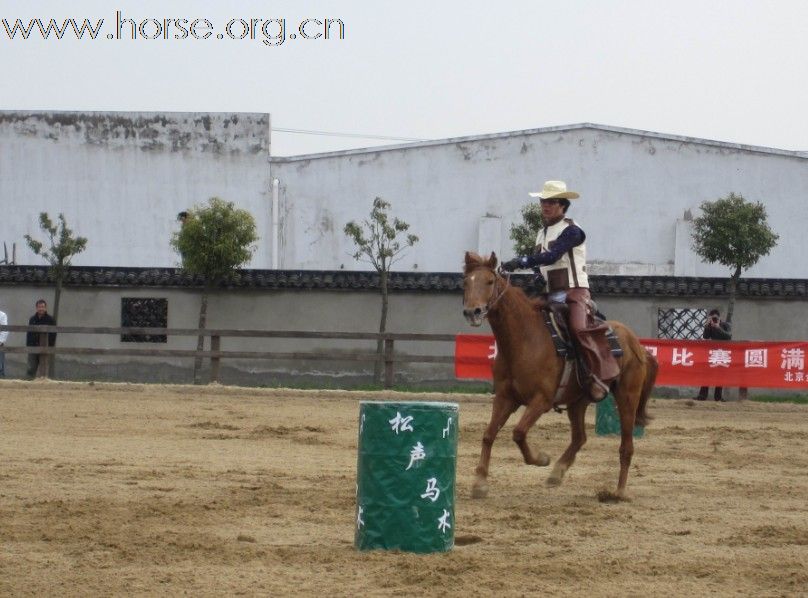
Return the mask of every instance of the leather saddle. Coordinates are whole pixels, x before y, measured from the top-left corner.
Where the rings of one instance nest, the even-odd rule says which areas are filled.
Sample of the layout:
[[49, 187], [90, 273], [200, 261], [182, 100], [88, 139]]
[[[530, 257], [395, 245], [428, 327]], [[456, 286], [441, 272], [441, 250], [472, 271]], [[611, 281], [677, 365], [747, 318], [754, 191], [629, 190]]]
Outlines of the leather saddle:
[[[568, 326], [569, 307], [566, 303], [547, 302], [541, 309], [544, 321], [552, 338], [557, 354], [566, 360], [576, 360], [580, 372], [586, 372], [586, 365], [580, 357], [580, 352]], [[617, 336], [613, 329], [607, 325], [606, 337], [612, 355], [616, 358], [622, 357], [623, 351], [619, 344]], [[590, 315], [594, 320], [596, 324], [605, 324], [605, 317], [599, 312], [595, 303], [590, 301]]]

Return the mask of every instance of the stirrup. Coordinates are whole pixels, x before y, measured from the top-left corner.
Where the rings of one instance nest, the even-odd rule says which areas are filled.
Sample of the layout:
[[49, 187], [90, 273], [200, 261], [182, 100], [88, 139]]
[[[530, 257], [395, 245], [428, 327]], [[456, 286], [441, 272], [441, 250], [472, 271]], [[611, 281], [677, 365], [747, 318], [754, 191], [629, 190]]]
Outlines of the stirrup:
[[[591, 376], [589, 382], [587, 390], [588, 392], [590, 401], [594, 403], [598, 403], [605, 399], [608, 395], [610, 391], [609, 386], [595, 376]], [[593, 388], [596, 388], [603, 392], [603, 395], [597, 398], [596, 397], [593, 392]]]

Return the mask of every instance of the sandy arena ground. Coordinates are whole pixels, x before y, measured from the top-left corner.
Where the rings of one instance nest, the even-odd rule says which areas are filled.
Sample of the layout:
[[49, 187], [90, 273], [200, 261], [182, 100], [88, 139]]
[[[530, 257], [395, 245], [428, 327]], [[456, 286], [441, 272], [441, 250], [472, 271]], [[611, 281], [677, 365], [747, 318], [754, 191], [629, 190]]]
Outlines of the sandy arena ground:
[[[618, 439], [594, 436], [594, 408], [588, 412], [589, 441], [560, 488], [543, 486], [550, 469], [524, 466], [510, 438], [514, 417], [495, 444], [489, 498], [473, 501], [469, 496], [482, 433], [490, 412], [487, 398], [476, 396], [283, 391], [219, 387], [157, 386], [5, 381], [0, 388], [0, 595], [313, 595], [362, 596], [489, 595], [698, 596], [702, 595], [795, 596], [808, 593], [808, 406], [652, 400], [650, 411], [656, 418], [636, 447], [629, 483], [632, 502], [599, 503], [595, 493], [617, 483]], [[359, 554], [353, 547], [358, 400], [383, 398], [398, 400], [454, 400], [460, 403], [461, 427], [457, 481], [456, 541], [464, 543], [446, 554], [418, 555], [378, 551]], [[556, 458], [568, 441], [567, 416], [551, 413], [541, 419], [529, 438]]]

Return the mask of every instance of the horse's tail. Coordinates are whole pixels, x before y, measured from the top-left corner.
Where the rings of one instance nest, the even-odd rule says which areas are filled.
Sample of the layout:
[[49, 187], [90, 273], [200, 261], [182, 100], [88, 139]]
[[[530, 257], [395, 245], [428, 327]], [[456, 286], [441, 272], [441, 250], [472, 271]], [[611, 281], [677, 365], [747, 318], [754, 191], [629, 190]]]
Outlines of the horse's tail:
[[653, 419], [651, 415], [647, 413], [647, 406], [648, 400], [654, 387], [658, 371], [658, 363], [656, 358], [646, 351], [646, 374], [635, 418], [635, 424], [641, 426], [646, 426]]

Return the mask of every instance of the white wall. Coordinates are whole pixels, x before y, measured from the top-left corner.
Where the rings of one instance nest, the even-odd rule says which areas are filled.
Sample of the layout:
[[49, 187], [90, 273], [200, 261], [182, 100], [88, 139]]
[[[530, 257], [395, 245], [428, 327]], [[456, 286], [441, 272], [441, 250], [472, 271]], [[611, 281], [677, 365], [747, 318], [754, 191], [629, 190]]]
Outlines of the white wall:
[[272, 160], [273, 175], [280, 180], [283, 239], [281, 267], [309, 269], [368, 269], [351, 258], [352, 248], [342, 229], [347, 220], [367, 218], [373, 198], [380, 195], [392, 203], [393, 213], [409, 223], [421, 241], [407, 253], [396, 269], [426, 271], [459, 271], [464, 251], [491, 242], [490, 220], [485, 221], [484, 241], [479, 237], [481, 218], [499, 218], [501, 223], [499, 256], [509, 259], [513, 254], [509, 233], [511, 224], [520, 221], [520, 208], [531, 200], [527, 193], [540, 188], [545, 179], [562, 179], [582, 194], [568, 213], [585, 228], [591, 273], [599, 274], [727, 276], [726, 267], [704, 265], [691, 251], [685, 224], [676, 225], [689, 209], [697, 217], [699, 204], [735, 192], [766, 205], [772, 229], [780, 235], [779, 245], [744, 276], [783, 278], [805, 278], [798, 246], [808, 219], [808, 158], [792, 153], [592, 126], [512, 133], [458, 141], [432, 142], [381, 150], [353, 151]]
[[24, 234], [44, 241], [37, 217], [44, 210], [54, 219], [61, 211], [76, 234], [88, 237], [87, 250], [74, 258], [74, 265], [155, 267], [179, 265], [179, 258], [169, 245], [171, 234], [177, 230], [176, 214], [217, 195], [251, 212], [256, 219], [260, 240], [250, 267], [269, 268], [271, 240], [269, 216], [271, 193], [269, 178], [269, 114], [4, 112], [0, 112], [0, 243], [17, 244], [17, 264], [42, 264], [43, 260], [27, 249]]
[[353, 248], [342, 230], [347, 221], [366, 219], [376, 195], [393, 203], [393, 213], [409, 223], [420, 240], [394, 268], [407, 271], [460, 271], [464, 251], [492, 246], [503, 259], [513, 257], [510, 226], [521, 219], [520, 210], [546, 179], [563, 179], [582, 195], [569, 213], [586, 230], [591, 273], [597, 274], [727, 276], [727, 268], [705, 265], [691, 252], [686, 211], [698, 216], [698, 204], [735, 192], [766, 205], [772, 228], [781, 236], [777, 248], [744, 276], [782, 278], [805, 278], [799, 247], [808, 216], [808, 155], [591, 125], [578, 125], [452, 140], [270, 160], [269, 114], [5, 112], [0, 110], [0, 242], [17, 243], [17, 264], [43, 264], [24, 244], [25, 233], [41, 239], [37, 214], [63, 212], [76, 233], [89, 238], [88, 249], [73, 260], [76, 265], [161, 267], [179, 265], [178, 257], [168, 246], [178, 212], [218, 195], [253, 213], [260, 238], [250, 268], [271, 268], [271, 179], [279, 178], [281, 218], [279, 268], [369, 270], [352, 258]]

